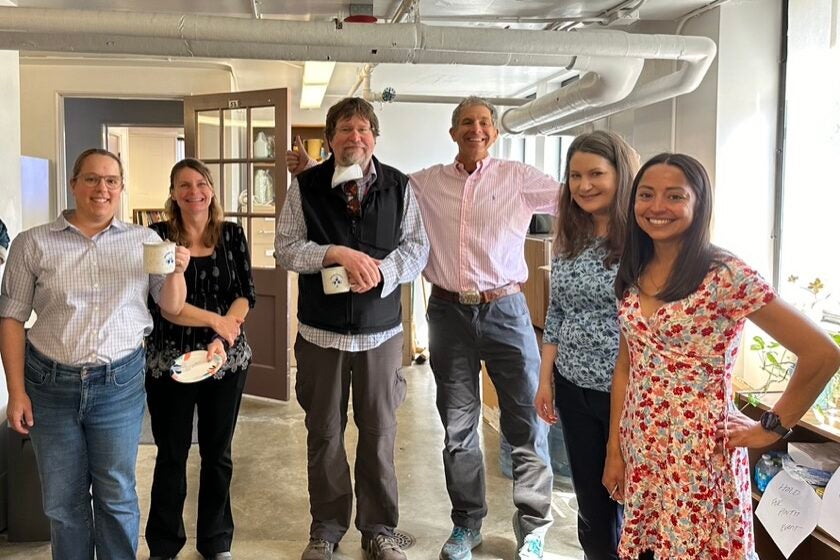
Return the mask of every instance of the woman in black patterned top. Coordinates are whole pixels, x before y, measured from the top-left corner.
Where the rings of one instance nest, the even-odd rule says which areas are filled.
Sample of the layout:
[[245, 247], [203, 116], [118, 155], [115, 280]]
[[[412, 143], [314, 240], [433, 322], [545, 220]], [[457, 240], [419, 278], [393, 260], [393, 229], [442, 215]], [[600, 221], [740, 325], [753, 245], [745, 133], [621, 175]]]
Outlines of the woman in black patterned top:
[[[231, 444], [246, 376], [251, 359], [251, 351], [241, 326], [255, 301], [248, 246], [242, 228], [237, 224], [224, 221], [222, 209], [215, 195], [210, 171], [201, 161], [188, 158], [177, 163], [170, 173], [170, 196], [166, 202], [167, 221], [150, 226], [162, 237], [189, 248], [192, 258], [186, 273], [187, 303], [179, 316], [170, 316], [149, 300], [155, 328], [146, 340], [147, 366], [146, 388], [153, 435], [158, 449], [152, 486], [150, 511], [145, 534], [152, 559], [174, 558], [187, 541], [182, 515], [186, 492], [186, 463], [190, 447], [194, 409], [198, 411], [198, 442], [202, 459], [198, 505], [196, 549], [207, 559], [229, 559], [234, 526], [231, 511], [229, 490], [232, 473]], [[206, 350], [209, 356], [220, 355], [226, 361], [213, 376], [197, 383], [185, 384], [175, 382], [170, 376], [170, 368], [177, 357], [187, 352]]]

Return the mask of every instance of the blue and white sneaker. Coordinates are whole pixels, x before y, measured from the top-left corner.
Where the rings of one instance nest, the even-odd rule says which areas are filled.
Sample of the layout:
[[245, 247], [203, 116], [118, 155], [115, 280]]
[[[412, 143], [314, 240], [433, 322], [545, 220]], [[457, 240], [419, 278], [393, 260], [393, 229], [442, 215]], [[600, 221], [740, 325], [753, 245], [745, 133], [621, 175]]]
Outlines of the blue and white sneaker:
[[478, 546], [483, 541], [479, 530], [455, 525], [448, 539], [444, 544], [439, 555], [439, 560], [471, 560], [472, 556], [471, 551]]
[[519, 520], [519, 516], [518, 511], [514, 513], [512, 522], [514, 533], [516, 539], [517, 553], [516, 560], [542, 560], [544, 549], [544, 538], [540, 535], [530, 533], [523, 535]]

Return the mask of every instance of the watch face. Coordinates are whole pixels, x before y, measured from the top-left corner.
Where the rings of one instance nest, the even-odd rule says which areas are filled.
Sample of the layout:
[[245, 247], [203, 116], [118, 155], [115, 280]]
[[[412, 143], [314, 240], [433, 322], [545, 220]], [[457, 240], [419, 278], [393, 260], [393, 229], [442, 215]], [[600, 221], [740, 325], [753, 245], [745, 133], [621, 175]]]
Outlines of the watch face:
[[763, 428], [767, 430], [774, 430], [780, 424], [780, 420], [777, 414], [768, 411], [761, 414], [760, 422]]

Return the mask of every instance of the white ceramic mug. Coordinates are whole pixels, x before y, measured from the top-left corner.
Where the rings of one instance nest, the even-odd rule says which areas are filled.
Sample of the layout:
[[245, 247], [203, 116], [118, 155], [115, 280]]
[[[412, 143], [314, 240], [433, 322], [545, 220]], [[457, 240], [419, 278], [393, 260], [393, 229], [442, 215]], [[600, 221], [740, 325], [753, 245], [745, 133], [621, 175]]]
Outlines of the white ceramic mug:
[[350, 284], [346, 269], [342, 266], [336, 266], [327, 268], [321, 270], [323, 289], [326, 294], [330, 294], [345, 293], [350, 291]]
[[176, 246], [175, 242], [166, 241], [162, 242], [144, 242], [143, 249], [144, 273], [160, 275], [172, 273], [175, 268], [175, 250]]

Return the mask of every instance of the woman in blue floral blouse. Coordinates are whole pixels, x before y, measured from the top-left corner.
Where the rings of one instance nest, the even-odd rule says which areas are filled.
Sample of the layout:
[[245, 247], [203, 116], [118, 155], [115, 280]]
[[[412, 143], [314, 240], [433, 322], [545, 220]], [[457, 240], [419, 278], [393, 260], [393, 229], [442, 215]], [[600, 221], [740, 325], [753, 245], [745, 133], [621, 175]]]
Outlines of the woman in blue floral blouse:
[[550, 300], [543, 339], [540, 383], [534, 405], [541, 418], [551, 424], [560, 421], [563, 428], [574, 487], [578, 503], [578, 530], [580, 542], [587, 559], [615, 559], [622, 521], [621, 506], [612, 500], [601, 482], [610, 423], [610, 385], [618, 349], [619, 333], [616, 297], [613, 288], [623, 243], [630, 189], [639, 162], [637, 153], [614, 132], [597, 131], [576, 137], [568, 149], [566, 170], [560, 197], [550, 284]]
[[[187, 302], [179, 316], [171, 316], [149, 301], [155, 328], [147, 340], [147, 397], [154, 439], [158, 448], [151, 494], [151, 506], [145, 534], [152, 558], [174, 558], [187, 541], [182, 515], [186, 492], [186, 463], [190, 447], [194, 412], [197, 407], [199, 451], [202, 456], [197, 521], [197, 550], [207, 559], [229, 559], [233, 530], [229, 488], [232, 475], [231, 444], [252, 351], [240, 326], [255, 302], [248, 245], [241, 225], [224, 221], [223, 212], [215, 194], [210, 171], [201, 161], [187, 158], [177, 163], [170, 173], [170, 196], [166, 202], [167, 221], [150, 226], [164, 239], [169, 239], [189, 248], [192, 257], [185, 275], [187, 286]], [[175, 359], [183, 353], [206, 349], [208, 356], [221, 355], [226, 362], [211, 378], [192, 384], [181, 384], [170, 378], [170, 369]]]

